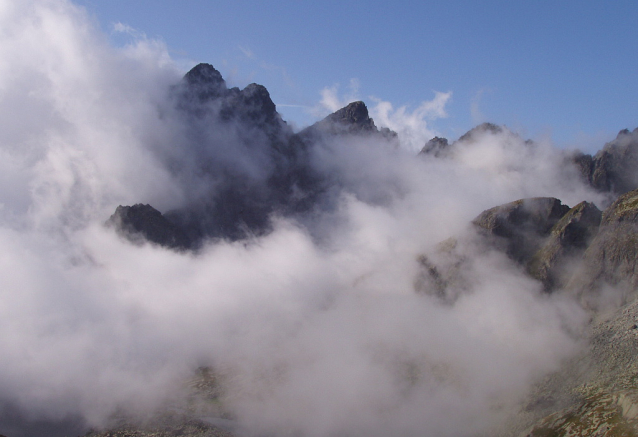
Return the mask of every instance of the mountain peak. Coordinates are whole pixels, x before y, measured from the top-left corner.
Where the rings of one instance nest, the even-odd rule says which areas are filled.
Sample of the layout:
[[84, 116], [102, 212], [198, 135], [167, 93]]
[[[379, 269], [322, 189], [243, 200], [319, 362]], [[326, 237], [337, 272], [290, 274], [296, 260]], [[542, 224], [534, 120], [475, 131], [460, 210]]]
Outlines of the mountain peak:
[[214, 68], [211, 64], [205, 63], [200, 63], [191, 69], [185, 76], [186, 81], [191, 85], [216, 84], [216, 85], [225, 84], [225, 82], [220, 72]]
[[338, 122], [344, 124], [348, 124], [374, 126], [373, 122], [369, 115], [367, 107], [363, 101], [357, 101], [351, 103], [328, 116], [329, 119], [334, 122]]
[[220, 72], [211, 65], [206, 63], [200, 63], [191, 69], [184, 77], [184, 81], [188, 89], [187, 93], [192, 95], [191, 93], [195, 94], [201, 102], [203, 102], [223, 96], [227, 91], [227, 86]]
[[436, 157], [444, 156], [449, 152], [448, 148], [449, 144], [447, 139], [440, 137], [436, 136], [428, 141], [424, 146], [419, 153], [419, 155], [425, 155], [430, 154]]
[[474, 137], [478, 134], [488, 133], [493, 134], [498, 134], [503, 132], [504, 128], [498, 125], [489, 122], [485, 122], [473, 128], [466, 133], [457, 140], [460, 142], [475, 138]]

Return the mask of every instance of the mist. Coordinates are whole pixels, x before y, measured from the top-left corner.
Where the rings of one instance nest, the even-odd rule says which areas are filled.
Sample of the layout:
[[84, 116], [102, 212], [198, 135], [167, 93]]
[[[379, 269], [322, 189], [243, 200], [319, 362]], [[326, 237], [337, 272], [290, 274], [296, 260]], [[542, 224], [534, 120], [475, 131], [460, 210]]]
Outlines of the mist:
[[414, 121], [442, 115], [450, 94], [439, 93], [415, 114], [385, 106], [375, 108], [378, 126], [398, 129], [400, 147], [376, 137], [338, 137], [327, 139], [309, 153], [313, 170], [329, 176], [328, 201], [298, 216], [273, 213], [270, 232], [239, 240], [209, 239], [195, 252], [177, 252], [148, 243], [134, 244], [103, 225], [118, 205], [147, 203], [164, 212], [213, 196], [227, 174], [237, 175], [249, 186], [258, 187], [274, 170], [263, 135], [216, 122], [189, 121], [175, 108], [175, 89], [184, 74], [161, 42], [139, 37], [124, 47], [113, 47], [84, 10], [66, 1], [0, 1], [0, 155], [0, 277], [0, 402], [3, 411], [19, 411], [27, 422], [72, 420], [86, 427], [108, 427], [121, 414], [141, 419], [166, 406], [181, 408], [187, 396], [186, 382], [199, 367], [210, 367], [221, 374], [224, 407], [243, 435], [337, 435], [456, 436], [489, 434], [521, 402], [531, 385], [581, 349], [580, 331], [588, 319], [578, 304], [564, 297], [549, 295], [503, 254], [483, 248], [466, 250], [473, 263], [465, 274], [471, 285], [452, 306], [415, 291], [419, 255], [432, 252], [439, 241], [467, 233], [470, 220], [487, 208], [524, 197], [553, 196], [572, 206], [585, 199], [603, 205], [607, 200], [560, 167], [563, 151], [544, 141], [531, 146], [513, 132], [485, 132], [458, 144], [449, 157], [416, 156], [415, 147], [433, 128]]

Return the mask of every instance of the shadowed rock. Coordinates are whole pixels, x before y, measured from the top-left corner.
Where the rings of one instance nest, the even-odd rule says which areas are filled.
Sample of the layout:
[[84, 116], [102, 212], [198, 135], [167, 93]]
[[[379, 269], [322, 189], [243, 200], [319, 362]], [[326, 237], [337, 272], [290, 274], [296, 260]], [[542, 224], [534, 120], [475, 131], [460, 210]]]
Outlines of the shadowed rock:
[[316, 123], [300, 132], [299, 135], [304, 141], [313, 141], [324, 135], [332, 136], [339, 135], [377, 135], [388, 140], [393, 140], [397, 137], [396, 133], [386, 128], [378, 130], [372, 118], [370, 118], [367, 107], [363, 101], [353, 102], [333, 113]]
[[569, 279], [565, 276], [570, 270], [568, 264], [572, 261], [576, 262], [581, 259], [585, 250], [597, 232], [601, 221], [602, 213], [592, 202], [581, 202], [566, 213], [552, 228], [548, 237], [541, 247], [532, 257], [528, 263], [527, 270], [531, 276], [543, 282], [545, 290], [550, 292], [563, 287]]
[[182, 229], [167, 220], [160, 212], [149, 205], [138, 204], [131, 206], [118, 206], [114, 214], [107, 220], [106, 225], [115, 228], [117, 232], [132, 241], [140, 242], [147, 241], [155, 243], [168, 248], [179, 249], [186, 249], [191, 247], [191, 242]]
[[638, 188], [638, 128], [631, 132], [626, 129], [620, 131], [616, 138], [607, 144], [594, 156], [578, 152], [571, 157], [572, 163], [576, 165], [584, 180], [598, 190], [605, 192], [611, 192], [619, 195]]
[[322, 123], [333, 125], [338, 129], [341, 128], [351, 133], [368, 132], [376, 131], [377, 130], [373, 120], [369, 116], [367, 107], [364, 102], [359, 101], [348, 104], [346, 107], [342, 108], [326, 117]]
[[447, 138], [441, 138], [437, 136], [428, 141], [424, 146], [419, 153], [419, 155], [431, 155], [435, 157], [441, 157], [446, 156], [449, 152], [449, 144]]
[[570, 288], [574, 288], [579, 294], [586, 294], [595, 295], [600, 288], [605, 285], [620, 287], [629, 292], [634, 292], [638, 286], [638, 188], [621, 196], [603, 212], [601, 224], [598, 232], [584, 254], [583, 267], [579, 273], [570, 281]]
[[541, 246], [553, 227], [569, 210], [568, 206], [562, 204], [560, 200], [553, 198], [539, 197], [519, 200], [489, 209], [477, 216], [472, 222], [491, 245], [505, 252], [511, 258], [521, 264], [525, 264]]
[[226, 95], [228, 91], [226, 84], [220, 72], [211, 65], [204, 63], [200, 63], [189, 71], [184, 77], [184, 81], [187, 85], [184, 90], [191, 96], [195, 96], [201, 102], [209, 101]]

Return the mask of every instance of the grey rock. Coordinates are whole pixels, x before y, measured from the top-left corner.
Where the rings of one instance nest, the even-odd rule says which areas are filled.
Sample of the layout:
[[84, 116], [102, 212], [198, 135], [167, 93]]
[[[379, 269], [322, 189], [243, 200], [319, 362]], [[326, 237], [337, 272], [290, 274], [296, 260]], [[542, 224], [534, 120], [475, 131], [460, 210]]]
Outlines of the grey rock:
[[570, 282], [570, 287], [587, 300], [587, 296], [594, 296], [604, 285], [625, 289], [629, 292], [634, 292], [638, 286], [638, 188], [621, 196], [603, 212], [601, 224], [597, 234], [585, 252], [583, 262], [583, 267]]
[[626, 129], [620, 131], [614, 140], [605, 144], [603, 148], [593, 156], [579, 152], [572, 155], [569, 159], [577, 168], [585, 181], [598, 190], [605, 192], [611, 192], [617, 195], [623, 194], [634, 189], [638, 188], [638, 128], [631, 132]]
[[189, 96], [196, 97], [200, 102], [204, 102], [221, 97], [225, 96], [228, 92], [226, 84], [220, 72], [211, 65], [204, 63], [200, 63], [191, 69], [184, 77], [184, 81], [187, 86], [183, 89]]
[[316, 123], [300, 132], [299, 135], [304, 142], [315, 142], [323, 136], [356, 135], [375, 135], [390, 141], [396, 140], [398, 134], [386, 128], [377, 129], [373, 119], [369, 115], [367, 107], [363, 101], [357, 101], [349, 104], [333, 113]]
[[541, 281], [546, 291], [550, 292], [565, 286], [567, 282], [571, 264], [581, 259], [585, 250], [598, 231], [601, 220], [602, 212], [591, 202], [581, 202], [568, 211], [552, 228], [547, 239], [543, 243], [541, 248], [533, 255], [527, 264], [527, 271], [532, 277]]
[[556, 198], [542, 197], [534, 198], [522, 199], [489, 209], [483, 212], [472, 221], [479, 232], [490, 245], [504, 251], [509, 257], [521, 264], [526, 264], [534, 253], [538, 251], [556, 223], [571, 209]]
[[449, 152], [449, 144], [447, 138], [441, 138], [437, 136], [429, 140], [424, 146], [419, 153], [419, 155], [431, 155], [438, 158], [439, 157], [447, 156]]
[[172, 223], [163, 216], [159, 211], [147, 204], [137, 204], [132, 206], [118, 206], [112, 216], [107, 220], [106, 225], [115, 228], [116, 231], [128, 239], [135, 242], [147, 241], [155, 243], [165, 247], [176, 249], [187, 249], [191, 247], [191, 242], [182, 229]]

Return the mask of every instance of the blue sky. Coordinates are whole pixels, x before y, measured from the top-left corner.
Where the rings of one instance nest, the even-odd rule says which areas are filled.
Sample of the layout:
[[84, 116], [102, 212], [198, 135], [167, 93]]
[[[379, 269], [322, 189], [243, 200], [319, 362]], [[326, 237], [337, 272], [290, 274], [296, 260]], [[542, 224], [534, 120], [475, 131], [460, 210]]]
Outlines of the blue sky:
[[75, 0], [92, 14], [115, 44], [126, 44], [126, 36], [112, 31], [114, 23], [122, 23], [151, 38], [161, 39], [169, 48], [172, 56], [185, 70], [199, 62], [209, 62], [220, 70], [230, 84], [242, 87], [253, 81], [265, 85], [285, 119], [300, 126], [314, 122], [319, 115], [306, 109], [317, 107], [324, 89], [332, 87], [343, 100], [349, 95], [373, 104], [373, 97], [414, 111], [423, 101], [433, 100], [436, 92], [452, 92], [445, 108], [448, 117], [429, 120], [430, 129], [453, 140], [479, 122], [488, 121], [506, 125], [527, 137], [552, 139], [558, 146], [596, 150], [621, 129], [638, 127], [638, 25], [638, 1], [450, 1], [442, 2], [320, 1], [270, 1], [136, 0]]

